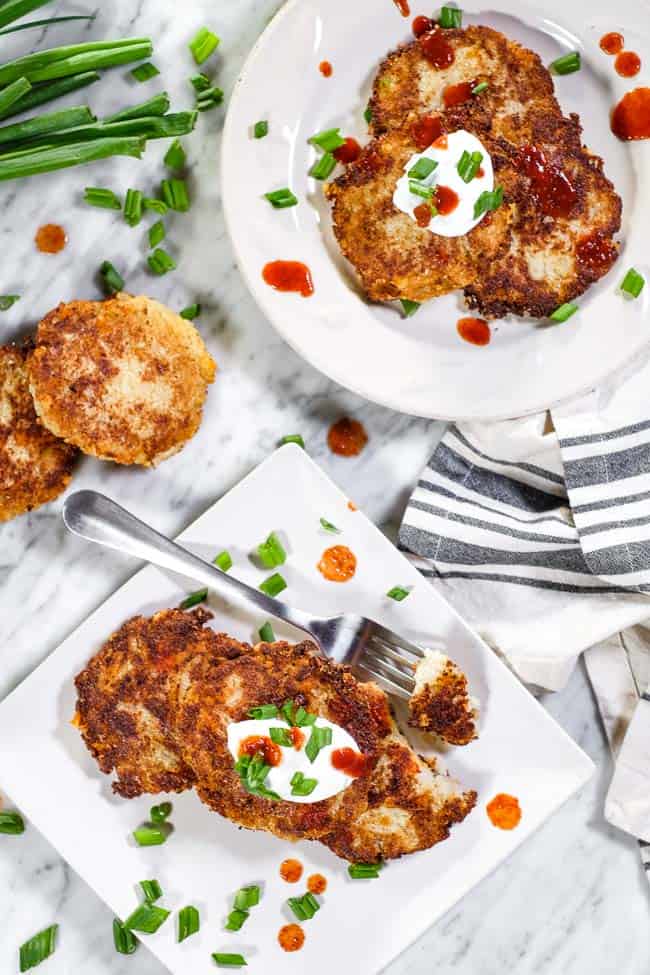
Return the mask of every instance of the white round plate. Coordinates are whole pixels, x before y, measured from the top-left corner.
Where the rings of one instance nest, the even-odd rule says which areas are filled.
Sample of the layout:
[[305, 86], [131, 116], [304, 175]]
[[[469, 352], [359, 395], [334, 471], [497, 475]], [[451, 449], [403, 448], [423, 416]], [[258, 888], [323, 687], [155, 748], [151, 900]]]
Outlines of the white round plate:
[[[411, 319], [402, 319], [398, 305], [374, 306], [363, 299], [350, 266], [341, 256], [331, 231], [329, 212], [320, 184], [306, 175], [317, 154], [306, 140], [320, 130], [339, 125], [344, 134], [367, 140], [363, 114], [378, 65], [388, 51], [410, 38], [410, 21], [402, 18], [392, 0], [288, 0], [253, 48], [232, 95], [224, 132], [222, 177], [224, 209], [237, 258], [251, 292], [272, 323], [295, 350], [326, 375], [368, 399], [406, 413], [443, 419], [494, 420], [539, 411], [594, 387], [638, 354], [645, 342], [649, 315], [650, 285], [636, 302], [624, 299], [617, 287], [630, 265], [649, 274], [650, 196], [650, 143], [623, 144], [609, 131], [610, 110], [625, 91], [650, 81], [650, 42], [645, 5], [638, 0], [617, 8], [607, 0], [544, 0], [544, 17], [519, 0], [497, 0], [490, 10], [462, 1], [466, 23], [487, 23], [538, 52], [545, 63], [576, 47], [583, 53], [582, 71], [555, 80], [563, 111], [580, 113], [586, 145], [605, 158], [605, 168], [623, 199], [622, 255], [611, 273], [580, 299], [580, 311], [565, 324], [554, 326], [511, 319], [495, 323], [491, 345], [478, 348], [461, 341], [455, 327], [465, 308], [458, 293], [428, 302]], [[310, 298], [274, 291], [261, 278], [265, 263], [278, 259], [303, 261], [311, 268], [316, 293]], [[599, 50], [599, 37], [611, 30], [623, 30], [627, 46], [642, 56], [643, 72], [631, 81], [618, 78], [611, 58]], [[274, 211], [262, 194], [284, 186], [292, 187], [301, 202], [294, 208]], [[252, 139], [252, 124], [265, 118], [270, 124], [267, 138]], [[324, 78], [317, 66], [325, 59], [333, 64], [333, 76]], [[412, 6], [412, 15], [431, 12], [431, 0]]]

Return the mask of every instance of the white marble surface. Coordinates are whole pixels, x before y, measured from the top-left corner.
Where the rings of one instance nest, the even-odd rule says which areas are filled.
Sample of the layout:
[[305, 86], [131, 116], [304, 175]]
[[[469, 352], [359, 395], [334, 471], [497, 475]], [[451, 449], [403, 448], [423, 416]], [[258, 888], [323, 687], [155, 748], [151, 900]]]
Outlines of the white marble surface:
[[[2, 341], [17, 337], [61, 299], [97, 296], [96, 270], [108, 258], [125, 274], [128, 290], [146, 292], [178, 308], [198, 298], [206, 309], [198, 325], [220, 367], [200, 433], [183, 452], [154, 471], [119, 469], [87, 459], [77, 469], [74, 485], [100, 488], [169, 534], [180, 530], [270, 452], [281, 435], [301, 431], [314, 458], [376, 522], [394, 530], [408, 492], [439, 433], [439, 425], [404, 417], [370, 405], [325, 380], [280, 341], [249, 299], [235, 266], [220, 214], [217, 173], [222, 109], [201, 118], [198, 132], [188, 140], [194, 209], [169, 221], [170, 250], [179, 257], [179, 271], [157, 280], [142, 270], [145, 251], [143, 226], [132, 231], [111, 213], [85, 208], [80, 200], [84, 185], [154, 187], [161, 174], [162, 145], [152, 145], [145, 162], [121, 161], [2, 187], [0, 292], [20, 292], [24, 298], [0, 320]], [[611, 773], [609, 757], [583, 672], [579, 669], [566, 691], [545, 700], [549, 709], [598, 764], [598, 776], [505, 865], [390, 967], [391, 974], [496, 975], [506, 971], [524, 975], [642, 975], [650, 971], [649, 898], [634, 842], [609, 828], [602, 818], [603, 795]], [[0, 528], [0, 697], [7, 693], [137, 567], [128, 560], [87, 547], [64, 534], [57, 503]], [[43, 970], [53, 975], [163, 974], [160, 964], [142, 950], [131, 959], [113, 952], [110, 912], [39, 835], [29, 828], [24, 837], [0, 837], [0, 973], [17, 973], [17, 946], [24, 937], [57, 920], [61, 926], [60, 949]], [[208, 23], [224, 38], [217, 62], [219, 81], [228, 93], [251, 45], [277, 6], [277, 0], [236, 0], [216, 6], [206, 0], [188, 0], [180, 17], [172, 0], [123, 0], [103, 6], [92, 36], [152, 34], [163, 76], [142, 86], [127, 85], [122, 68], [86, 93], [90, 104], [104, 112], [148, 97], [165, 84], [179, 105], [190, 103], [185, 79], [193, 72], [184, 45], [198, 26]], [[347, 412], [364, 421], [372, 440], [359, 460], [334, 459], [324, 443], [329, 420]], [[49, 257], [36, 254], [32, 239], [39, 224], [50, 221], [64, 223], [71, 241], [63, 255]], [[6, 46], [11, 53], [26, 46], [25, 34]], [[60, 43], [72, 33], [60, 27], [49, 43]], [[80, 829], [93, 829], [80, 810]]]

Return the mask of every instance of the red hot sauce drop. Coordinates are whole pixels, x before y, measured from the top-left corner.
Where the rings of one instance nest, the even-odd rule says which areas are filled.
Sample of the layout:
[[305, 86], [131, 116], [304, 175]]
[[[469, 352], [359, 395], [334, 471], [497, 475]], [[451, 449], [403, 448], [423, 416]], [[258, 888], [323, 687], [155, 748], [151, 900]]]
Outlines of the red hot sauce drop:
[[417, 224], [420, 228], [425, 229], [429, 226], [432, 218], [432, 213], [430, 205], [426, 202], [419, 205], [414, 209], [413, 213]]
[[287, 952], [292, 952], [300, 950], [304, 946], [305, 937], [304, 930], [297, 924], [294, 923], [283, 926], [278, 933], [278, 941], [283, 950]]
[[443, 92], [443, 98], [444, 104], [446, 109], [465, 103], [471, 99], [473, 90], [476, 86], [476, 81], [469, 81], [446, 87]]
[[535, 146], [530, 145], [523, 148], [519, 155], [519, 169], [531, 180], [531, 189], [543, 214], [554, 218], [570, 216], [578, 198], [577, 191], [561, 168], [548, 161], [544, 152]]
[[460, 201], [457, 193], [449, 187], [442, 185], [438, 185], [435, 191], [435, 203], [438, 213], [442, 216], [446, 216], [453, 212], [458, 206]]
[[55, 224], [47, 224], [40, 227], [37, 232], [35, 238], [36, 248], [43, 253], [54, 254], [58, 253], [64, 249], [68, 240], [66, 232], [62, 226]]
[[257, 735], [252, 735], [243, 739], [240, 744], [238, 752], [240, 757], [247, 756], [253, 757], [258, 754], [262, 755], [266, 764], [272, 767], [278, 766], [282, 760], [282, 754], [281, 747], [273, 742], [271, 738], [267, 736]]
[[367, 770], [367, 759], [363, 754], [349, 747], [344, 747], [333, 751], [331, 755], [331, 763], [334, 768], [353, 778], [361, 777]]
[[445, 36], [444, 31], [438, 28], [422, 36], [419, 40], [420, 47], [423, 57], [436, 69], [441, 70], [450, 66], [455, 61], [455, 53], [453, 48]]
[[490, 343], [491, 333], [490, 327], [486, 321], [482, 319], [469, 317], [460, 319], [457, 324], [457, 330], [460, 337], [469, 343], [478, 346], [484, 346]]
[[327, 438], [328, 446], [333, 453], [343, 456], [355, 456], [361, 453], [368, 441], [368, 436], [364, 427], [359, 421], [347, 417], [343, 417], [337, 421], [330, 427]]
[[406, 18], [410, 16], [410, 8], [408, 0], [394, 0], [395, 4], [402, 16]]
[[420, 15], [414, 18], [412, 25], [412, 30], [415, 37], [418, 38], [434, 29], [436, 23], [429, 17]]
[[600, 47], [607, 55], [615, 55], [619, 53], [623, 50], [624, 40], [623, 35], [617, 32], [611, 32], [604, 35], [603, 36], [600, 41]]
[[337, 161], [344, 164], [348, 164], [356, 161], [361, 153], [361, 147], [355, 138], [347, 137], [342, 145], [333, 151], [333, 155]]
[[321, 874], [313, 874], [308, 877], [307, 882], [307, 888], [313, 895], [322, 895], [327, 888], [327, 879]]
[[650, 88], [640, 87], [626, 93], [613, 111], [611, 122], [611, 127], [614, 134], [623, 141], [650, 139]]
[[303, 867], [300, 861], [290, 858], [282, 861], [280, 868], [280, 875], [285, 882], [290, 883], [296, 883], [301, 879], [303, 872]]
[[641, 68], [641, 59], [635, 52], [629, 51], [624, 51], [616, 57], [615, 64], [615, 71], [622, 77], [633, 77], [638, 74]]
[[330, 62], [326, 60], [319, 63], [319, 70], [322, 75], [327, 78], [331, 77], [333, 73], [333, 68]]
[[284, 292], [296, 292], [305, 297], [311, 296], [314, 292], [314, 288], [310, 270], [305, 264], [295, 261], [278, 260], [265, 265], [262, 273], [264, 281], [276, 290]]
[[439, 116], [425, 116], [413, 124], [411, 131], [416, 147], [419, 151], [423, 151], [443, 136], [444, 132], [441, 120]]

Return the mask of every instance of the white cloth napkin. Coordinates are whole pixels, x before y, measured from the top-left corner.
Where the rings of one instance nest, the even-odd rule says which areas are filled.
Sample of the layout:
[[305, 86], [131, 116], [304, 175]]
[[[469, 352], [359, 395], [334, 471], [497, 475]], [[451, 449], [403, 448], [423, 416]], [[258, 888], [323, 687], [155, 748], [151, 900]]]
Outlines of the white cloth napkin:
[[601, 388], [545, 414], [509, 421], [450, 426], [422, 474], [407, 507], [400, 533], [400, 544], [422, 572], [526, 682], [554, 690], [563, 687], [583, 650], [616, 758], [616, 770], [607, 799], [606, 814], [612, 823], [640, 838], [650, 840], [650, 701], [638, 702], [650, 679], [650, 630], [642, 626], [650, 617], [650, 365], [647, 357]]

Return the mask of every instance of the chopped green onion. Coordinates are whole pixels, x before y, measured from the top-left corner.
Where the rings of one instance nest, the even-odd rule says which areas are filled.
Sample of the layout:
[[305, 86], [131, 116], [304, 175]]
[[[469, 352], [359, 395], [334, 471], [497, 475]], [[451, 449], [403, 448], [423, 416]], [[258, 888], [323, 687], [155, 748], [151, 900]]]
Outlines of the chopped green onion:
[[632, 267], [626, 274], [620, 286], [622, 291], [626, 294], [635, 299], [639, 297], [645, 285], [645, 280], [642, 275]]
[[290, 732], [287, 728], [279, 727], [271, 727], [269, 730], [269, 736], [274, 743], [285, 747], [293, 747], [293, 739]]
[[[233, 563], [232, 557], [228, 551], [226, 550], [221, 552], [214, 558], [213, 563], [217, 565], [222, 571], [227, 572], [232, 567]], [[181, 317], [188, 317], [181, 312]], [[192, 318], [197, 317], [194, 314]], [[197, 308], [201, 306], [193, 306]]]
[[145, 101], [128, 107], [115, 114], [104, 119], [104, 123], [112, 123], [139, 118], [147, 118], [157, 116], [163, 116], [169, 111], [170, 103], [169, 95], [165, 92], [162, 92]]
[[250, 908], [258, 905], [260, 901], [260, 887], [257, 885], [250, 885], [241, 888], [236, 892], [233, 904], [234, 908], [247, 912]]
[[152, 62], [146, 62], [133, 69], [130, 73], [135, 80], [141, 83], [145, 82], [160, 74], [159, 70]]
[[22, 945], [19, 950], [20, 958], [20, 971], [24, 972], [36, 967], [53, 954], [56, 948], [56, 941], [58, 926], [55, 924], [43, 930], [31, 938]]
[[[259, 637], [262, 642], [269, 643], [274, 643], [276, 640], [275, 635], [271, 623], [267, 621], [259, 630]], [[277, 707], [275, 710], [275, 714], [270, 715], [271, 718], [277, 714]]]
[[333, 524], [326, 519], [321, 516], [320, 521], [321, 527], [326, 531], [333, 534], [340, 534], [341, 530], [339, 529]]
[[291, 443], [296, 444], [305, 450], [305, 445], [303, 437], [299, 434], [295, 434], [293, 435], [287, 435], [281, 438], [279, 442], [279, 446]]
[[[199, 303], [195, 303], [186, 307], [180, 311], [180, 317], [193, 322], [201, 313], [201, 306]], [[217, 560], [219, 558], [223, 555], [229, 559], [229, 565], [225, 568], [230, 568], [232, 565], [232, 560], [227, 552], [222, 552], [214, 561], [222, 568], [223, 568]]]
[[140, 882], [140, 886], [142, 889], [147, 902], [152, 903], [159, 899], [163, 896], [163, 891], [159, 882], [155, 880], [145, 880]]
[[410, 193], [426, 200], [430, 200], [433, 197], [434, 191], [433, 187], [427, 185], [416, 180], [409, 179], [409, 189]]
[[146, 902], [138, 907], [126, 920], [124, 924], [127, 929], [149, 934], [155, 934], [170, 915], [169, 911], [157, 905]]
[[163, 180], [161, 186], [161, 194], [164, 201], [169, 208], [180, 212], [184, 212], [188, 211], [190, 206], [186, 183], [181, 179], [171, 178], [173, 179]]
[[165, 226], [162, 220], [158, 220], [149, 228], [148, 235], [149, 244], [150, 248], [155, 248], [165, 238], [166, 234]]
[[412, 589], [398, 586], [395, 586], [388, 591], [386, 595], [390, 598], [396, 601], [400, 602], [407, 598], [410, 594], [411, 590]]
[[122, 210], [122, 204], [120, 199], [112, 190], [103, 188], [93, 187], [86, 187], [84, 194], [84, 201], [91, 205], [96, 207], [117, 210]]
[[38, 146], [30, 147], [19, 152], [0, 156], [0, 181], [22, 178], [33, 175], [56, 171], [110, 157], [120, 155], [140, 158], [145, 148], [146, 143], [144, 138], [126, 138], [106, 137], [89, 141], [42, 147]]
[[188, 595], [179, 605], [179, 609], [186, 610], [207, 600], [208, 594], [208, 589], [204, 588]]
[[130, 955], [134, 953], [138, 946], [138, 942], [135, 936], [118, 918], [113, 919], [113, 938], [116, 951], [121, 954]]
[[267, 595], [274, 598], [287, 587], [287, 583], [279, 573], [275, 573], [260, 584], [259, 589]]
[[100, 265], [100, 270], [105, 292], [109, 295], [122, 291], [125, 285], [124, 279], [111, 262], [105, 261]]
[[450, 28], [462, 28], [462, 10], [454, 7], [447, 6], [443, 6], [440, 13], [439, 22], [440, 27], [449, 29]]
[[373, 864], [349, 864], [348, 869], [348, 873], [351, 879], [377, 879], [383, 866], [382, 862]]
[[560, 57], [550, 64], [550, 70], [559, 75], [567, 75], [579, 71], [581, 67], [581, 57], [580, 52], [574, 51]]
[[405, 318], [412, 317], [419, 309], [422, 303], [406, 299], [401, 299], [400, 302], [403, 310], [403, 314]]
[[78, 75], [62, 79], [34, 88], [8, 109], [0, 113], [0, 120], [24, 112], [94, 83], [100, 79], [100, 72], [90, 71]]
[[160, 828], [160, 826], [149, 825], [145, 825], [133, 831], [133, 836], [138, 846], [147, 847], [165, 844], [169, 834], [166, 830]]
[[287, 700], [282, 706], [282, 714], [289, 725], [299, 727], [310, 726], [314, 724], [317, 719], [316, 715], [308, 713], [304, 707], [300, 706], [296, 709], [293, 701]]
[[363, 115], [365, 120], [367, 124], [370, 124], [372, 120], [372, 111], [369, 104], [364, 111]]
[[186, 153], [179, 139], [176, 139], [171, 145], [164, 157], [164, 162], [167, 167], [173, 170], [182, 170], [186, 163]]
[[253, 134], [255, 139], [260, 139], [264, 138], [268, 135], [269, 129], [269, 125], [268, 121], [264, 120], [260, 120], [254, 124], [253, 130]]
[[152, 198], [143, 198], [143, 206], [144, 210], [148, 210], [156, 212], [164, 216], [167, 213], [169, 208], [163, 200]]
[[288, 899], [287, 903], [297, 919], [300, 921], [311, 920], [320, 908], [320, 904], [311, 892], [309, 892], [300, 897], [292, 897]]
[[200, 65], [206, 61], [216, 49], [220, 42], [220, 38], [206, 27], [202, 27], [197, 33], [188, 46], [194, 58], [196, 64]]
[[268, 704], [251, 708], [248, 712], [248, 716], [253, 719], [262, 720], [273, 718], [278, 716], [279, 710], [277, 706], [273, 704]]
[[223, 967], [238, 967], [247, 966], [247, 963], [243, 955], [235, 953], [213, 953], [212, 957], [216, 964]]
[[142, 202], [143, 196], [140, 190], [128, 189], [126, 194], [124, 206], [124, 219], [132, 227], [138, 225], [142, 218]]
[[345, 144], [345, 139], [341, 136], [339, 128], [333, 128], [317, 133], [309, 138], [308, 142], [312, 145], [322, 149], [325, 152], [331, 152]]
[[461, 179], [466, 183], [470, 183], [478, 174], [483, 158], [483, 153], [476, 151], [471, 153], [466, 150], [464, 150], [457, 165], [457, 171]]
[[188, 905], [179, 911], [178, 940], [179, 944], [187, 938], [197, 933], [200, 929], [200, 917], [198, 909], [192, 905]]
[[484, 81], [476, 85], [471, 91], [472, 95], [477, 95], [483, 92], [489, 88], [488, 82]]
[[310, 737], [305, 749], [305, 753], [312, 764], [318, 755], [321, 749], [332, 744], [332, 728], [320, 728], [313, 725]]
[[152, 806], [150, 810], [150, 818], [153, 823], [158, 824], [164, 823], [168, 818], [172, 811], [172, 802], [165, 802], [161, 804]]
[[287, 555], [283, 546], [275, 532], [271, 532], [265, 541], [257, 546], [256, 552], [260, 561], [265, 568], [273, 568], [282, 565], [286, 562]]
[[191, 84], [196, 92], [199, 93], [208, 89], [211, 87], [211, 82], [208, 76], [203, 73], [198, 73], [189, 79]]
[[474, 211], [474, 219], [477, 219], [485, 213], [491, 211], [498, 209], [501, 205], [503, 201], [503, 186], [498, 186], [492, 191], [484, 191], [479, 197], [475, 204]]
[[280, 796], [266, 787], [265, 782], [271, 767], [266, 764], [263, 758], [259, 753], [252, 757], [245, 755], [238, 759], [233, 768], [239, 775], [243, 788], [251, 794], [270, 800], [279, 800]]
[[434, 171], [438, 167], [438, 163], [434, 160], [422, 156], [415, 165], [408, 171], [407, 176], [411, 179], [419, 181], [427, 179]]
[[222, 103], [224, 98], [224, 91], [220, 88], [215, 86], [203, 90], [197, 94], [196, 105], [196, 109], [200, 112], [205, 112]]
[[[12, 307], [20, 299], [20, 295], [0, 295], [0, 311], [5, 311]], [[1, 821], [2, 814], [0, 814], [0, 823]], [[2, 830], [0, 827], [0, 833]]]
[[298, 204], [298, 199], [289, 188], [284, 188], [264, 194], [265, 198], [270, 202], [273, 207], [279, 209], [292, 207]]
[[2, 91], [0, 93], [0, 115], [8, 110], [31, 90], [32, 85], [26, 78], [22, 77], [17, 79]]
[[148, 264], [152, 272], [161, 276], [176, 268], [176, 263], [166, 251], [162, 248], [158, 248], [148, 257]]
[[13, 835], [19, 835], [25, 832], [25, 825], [22, 816], [16, 812], [0, 812], [0, 834]]
[[318, 784], [318, 780], [316, 779], [305, 777], [303, 773], [298, 770], [292, 777], [290, 781], [292, 795], [301, 796], [308, 796], [314, 791]]
[[245, 910], [233, 909], [229, 914], [225, 926], [225, 930], [235, 931], [239, 931], [249, 917], [249, 912]]
[[558, 308], [549, 316], [551, 320], [560, 323], [564, 323], [578, 311], [578, 306], [574, 303], [565, 303]]
[[313, 179], [324, 180], [329, 177], [336, 166], [336, 159], [330, 152], [326, 152], [322, 157], [313, 164], [309, 171], [309, 174]]

